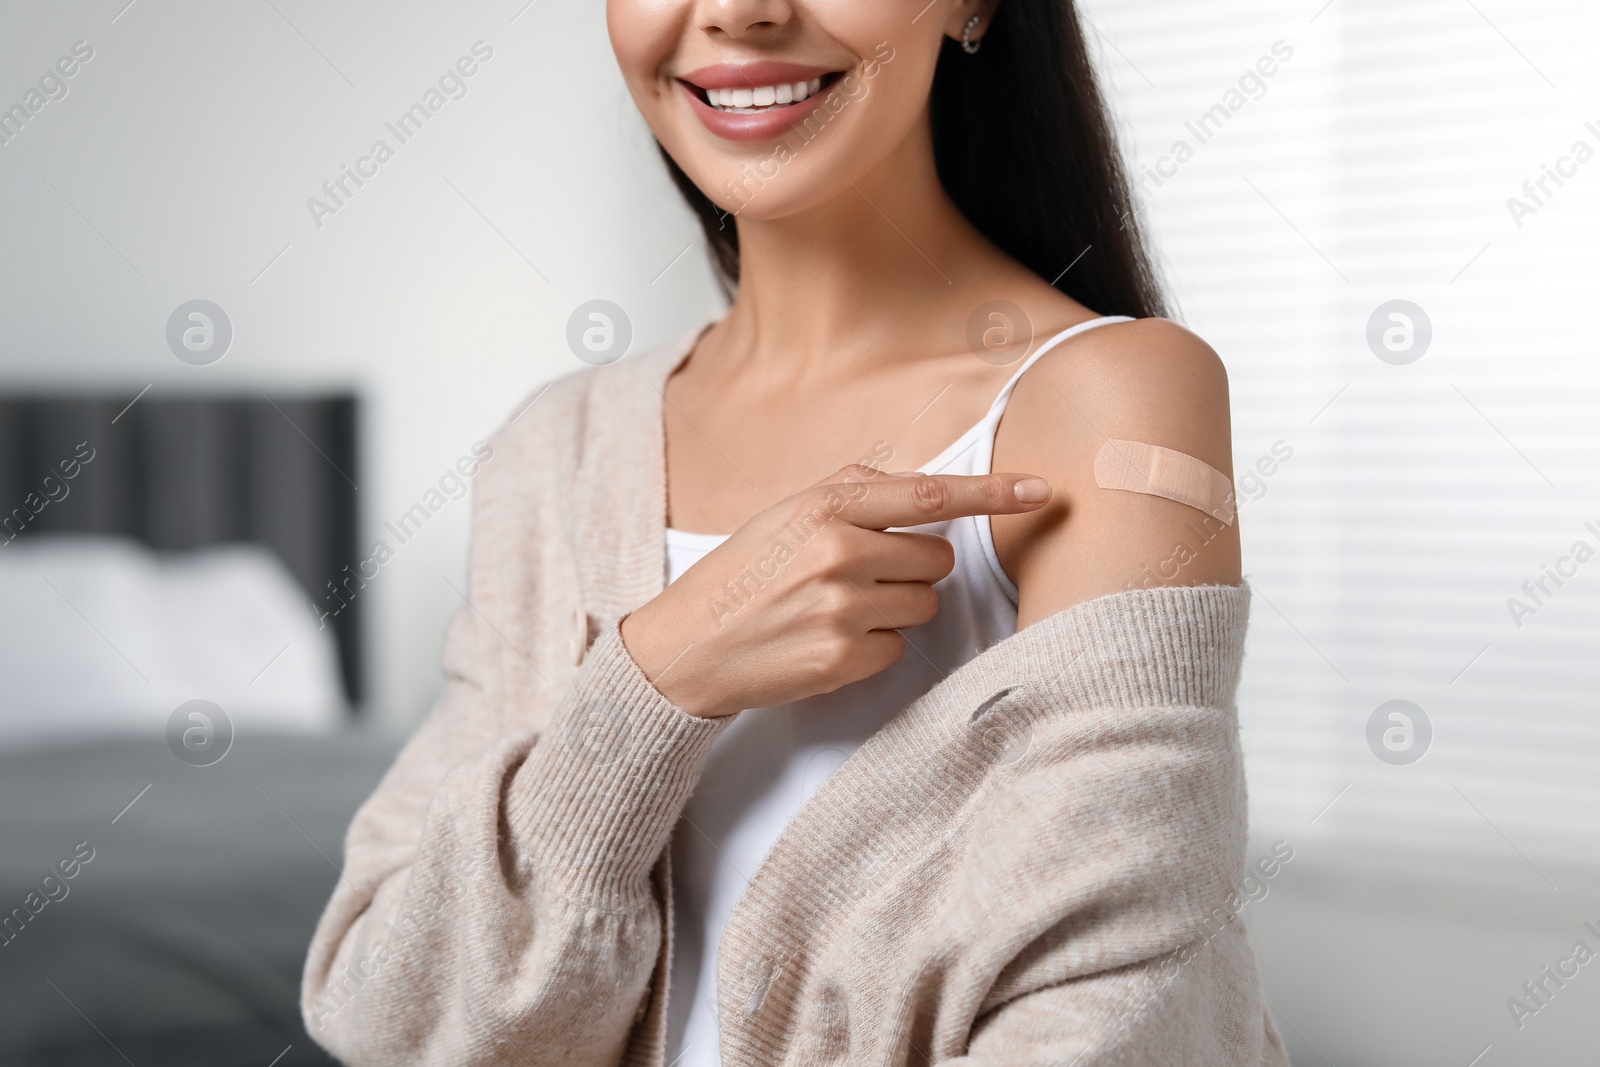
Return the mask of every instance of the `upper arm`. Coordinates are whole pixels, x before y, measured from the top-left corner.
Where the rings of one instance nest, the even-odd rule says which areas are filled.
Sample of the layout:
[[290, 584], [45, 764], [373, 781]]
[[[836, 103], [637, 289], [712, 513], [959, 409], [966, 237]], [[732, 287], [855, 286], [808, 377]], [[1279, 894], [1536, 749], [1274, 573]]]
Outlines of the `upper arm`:
[[1016, 1067], [1043, 1063], [1098, 1067], [1115, 1064], [1216, 1065], [1288, 1064], [1281, 1043], [1257, 988], [1260, 981], [1243, 925], [1231, 915], [1220, 930], [1202, 935], [1180, 949], [1128, 967], [1086, 975], [1039, 988], [1007, 1002], [977, 1020], [964, 1056], [943, 1062], [948, 1067]]
[[994, 517], [991, 521], [999, 559], [1020, 590], [1018, 629], [1087, 599], [1133, 587], [1238, 583], [1241, 579], [1237, 519], [1228, 525], [1193, 507], [1151, 494], [1100, 488], [1093, 473], [1095, 455], [1107, 439], [1125, 439], [1161, 446], [1198, 458], [1231, 478], [1232, 469], [1227, 376], [1220, 358], [1202, 339], [1167, 319], [1144, 319], [1095, 329], [1041, 357], [1018, 382], [996, 437], [993, 470], [1032, 474], [1045, 478], [1055, 490], [1048, 506], [1030, 514]]

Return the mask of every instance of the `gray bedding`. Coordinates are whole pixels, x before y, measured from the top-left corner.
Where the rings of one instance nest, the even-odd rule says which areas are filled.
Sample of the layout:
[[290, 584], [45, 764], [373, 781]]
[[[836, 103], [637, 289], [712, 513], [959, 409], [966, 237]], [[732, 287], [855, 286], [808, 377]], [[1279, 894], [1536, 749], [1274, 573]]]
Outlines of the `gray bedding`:
[[277, 1067], [332, 1063], [304, 1034], [297, 1008], [298, 977], [306, 943], [337, 877], [343, 833], [350, 817], [392, 760], [398, 742], [352, 735], [320, 738], [241, 735], [213, 767], [193, 767], [176, 758], [161, 738], [119, 740], [0, 756], [0, 1050], [0, 1062], [11, 1067], [118, 1064]]

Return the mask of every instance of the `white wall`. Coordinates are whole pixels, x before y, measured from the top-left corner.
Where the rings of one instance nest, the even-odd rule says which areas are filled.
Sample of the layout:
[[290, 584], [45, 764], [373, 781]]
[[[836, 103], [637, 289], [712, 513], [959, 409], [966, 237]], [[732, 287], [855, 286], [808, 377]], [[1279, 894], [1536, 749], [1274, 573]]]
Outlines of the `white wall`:
[[[352, 385], [367, 401], [359, 500], [369, 531], [406, 510], [476, 439], [487, 436], [539, 382], [582, 366], [564, 345], [566, 318], [579, 303], [602, 296], [624, 306], [635, 324], [636, 348], [673, 335], [718, 305], [693, 224], [665, 177], [608, 52], [601, 3], [455, 2], [200, 2], [111, 0], [72, 5], [0, 2], [0, 103], [16, 102], [75, 41], [87, 41], [95, 54], [0, 152], [0, 386], [30, 383], [154, 390], [299, 391]], [[439, 513], [368, 588], [370, 710], [377, 719], [405, 725], [424, 713], [438, 687], [441, 638], [464, 578], [468, 509], [464, 501]], [[198, 297], [219, 303], [234, 324], [234, 344], [220, 363], [197, 368], [178, 361], [165, 344], [166, 319], [179, 304]], [[480, 39], [494, 53], [408, 144], [384, 129]], [[395, 155], [319, 229], [305, 202], [383, 137]], [[696, 248], [661, 273], [692, 240]]]

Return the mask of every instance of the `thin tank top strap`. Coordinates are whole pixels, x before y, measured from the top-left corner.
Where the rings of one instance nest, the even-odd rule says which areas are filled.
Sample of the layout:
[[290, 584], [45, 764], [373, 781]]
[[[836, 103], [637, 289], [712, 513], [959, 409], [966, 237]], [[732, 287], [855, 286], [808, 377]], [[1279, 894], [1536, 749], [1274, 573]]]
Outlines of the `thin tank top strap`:
[[[993, 451], [998, 424], [1016, 384], [1027, 369], [1048, 351], [1074, 336], [1100, 326], [1133, 320], [1131, 316], [1103, 316], [1077, 324], [1059, 333], [1045, 342], [1022, 362], [997, 396], [988, 414], [979, 426], [976, 440], [972, 442], [967, 473], [982, 475], [992, 473]], [[975, 527], [977, 539], [988, 567], [1002, 593], [1015, 607], [1020, 601], [1019, 591], [1001, 564], [994, 542], [990, 518], [986, 513], [967, 518]]]
[[996, 396], [983, 417], [920, 469], [928, 473], [947, 473], [954, 462], [976, 457], [980, 468], [976, 473], [986, 473], [995, 433], [1010, 396], [1022, 375], [1046, 352], [1074, 336], [1099, 326], [1133, 320], [1128, 316], [1102, 316], [1075, 325], [1046, 340], [1023, 360]]
[[1060, 332], [1047, 340], [1026, 357], [997, 395], [988, 414], [986, 421], [997, 418], [1004, 409], [1016, 385], [1022, 376], [1033, 364], [1050, 350], [1073, 337], [1097, 327], [1122, 322], [1133, 321], [1131, 316], [1103, 316], [1079, 323]]

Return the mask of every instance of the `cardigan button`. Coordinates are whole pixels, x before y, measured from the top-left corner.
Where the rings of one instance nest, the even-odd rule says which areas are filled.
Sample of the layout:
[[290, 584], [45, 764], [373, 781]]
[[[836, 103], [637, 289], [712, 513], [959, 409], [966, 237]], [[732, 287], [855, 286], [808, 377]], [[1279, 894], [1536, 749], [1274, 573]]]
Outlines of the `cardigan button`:
[[571, 653], [574, 665], [581, 665], [586, 653], [588, 645], [588, 616], [580, 607], [574, 611], [571, 641]]

